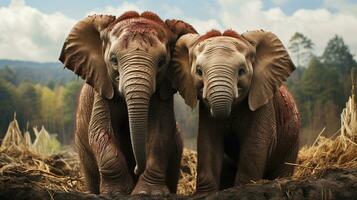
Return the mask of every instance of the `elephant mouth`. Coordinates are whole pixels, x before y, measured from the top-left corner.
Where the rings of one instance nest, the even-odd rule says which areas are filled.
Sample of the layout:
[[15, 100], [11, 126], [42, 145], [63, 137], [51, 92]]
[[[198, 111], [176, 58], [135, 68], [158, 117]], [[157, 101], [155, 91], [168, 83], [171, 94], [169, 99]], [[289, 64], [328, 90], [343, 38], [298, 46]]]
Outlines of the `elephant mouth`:
[[226, 119], [230, 116], [231, 112], [231, 105], [227, 105], [226, 103], [222, 103], [221, 105], [212, 105], [210, 108], [210, 110], [211, 116], [215, 118], [215, 119], [222, 120]]
[[210, 113], [213, 118], [220, 120], [226, 119], [230, 116], [232, 107], [232, 104], [234, 100], [233, 89], [229, 87], [223, 86], [217, 85], [219, 86], [214, 86], [210, 88], [209, 87], [209, 92], [207, 96], [207, 101], [210, 109]]

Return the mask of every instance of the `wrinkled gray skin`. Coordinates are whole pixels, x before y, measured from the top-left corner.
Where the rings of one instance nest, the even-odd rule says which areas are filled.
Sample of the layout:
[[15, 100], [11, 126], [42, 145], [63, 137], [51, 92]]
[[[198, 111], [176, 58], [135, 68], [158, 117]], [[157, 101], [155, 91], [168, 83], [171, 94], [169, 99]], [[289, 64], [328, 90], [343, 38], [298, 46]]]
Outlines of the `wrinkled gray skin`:
[[176, 87], [189, 106], [193, 107], [199, 98], [199, 130], [197, 142], [198, 159], [197, 174], [197, 193], [202, 194], [264, 178], [269, 179], [290, 175], [293, 171], [293, 166], [286, 165], [285, 162], [295, 163], [298, 150], [298, 138], [300, 127], [300, 120], [296, 104], [288, 91], [282, 84], [295, 68], [286, 50], [278, 38], [270, 32], [258, 31], [251, 31], [242, 35], [234, 34], [230, 36], [222, 35], [204, 38], [196, 34], [188, 34], [182, 37], [177, 41], [173, 58], [173, 73], [177, 78]]
[[113, 194], [117, 193], [124, 194], [132, 193], [163, 194], [176, 191], [178, 172], [182, 148], [181, 139], [176, 129], [173, 107], [173, 90], [166, 76], [171, 54], [171, 48], [179, 35], [188, 32], [195, 32], [193, 28], [182, 21], [170, 20], [162, 21], [153, 13], [145, 12], [140, 15], [135, 12], [128, 12], [117, 18], [106, 15], [100, 15], [89, 16], [75, 25], [65, 42], [60, 59], [66, 67], [82, 77], [87, 82], [82, 89], [79, 100], [76, 120], [76, 141], [88, 189], [94, 193]]

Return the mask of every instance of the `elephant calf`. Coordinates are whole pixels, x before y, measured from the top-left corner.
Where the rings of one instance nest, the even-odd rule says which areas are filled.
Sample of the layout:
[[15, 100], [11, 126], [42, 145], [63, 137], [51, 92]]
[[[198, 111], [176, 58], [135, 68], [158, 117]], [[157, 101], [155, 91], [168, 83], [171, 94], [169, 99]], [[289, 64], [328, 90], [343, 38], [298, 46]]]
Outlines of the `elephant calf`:
[[61, 54], [60, 59], [66, 67], [84, 79], [86, 83], [81, 90], [76, 118], [76, 130], [75, 141], [77, 145], [80, 159], [88, 190], [94, 193], [113, 194], [143, 193], [148, 194], [165, 194], [169, 192], [175, 193], [178, 179], [178, 173], [182, 149], [182, 141], [176, 130], [173, 106], [173, 90], [166, 73], [171, 57], [171, 53], [178, 37], [183, 34], [196, 32], [190, 25], [178, 20], [169, 20], [163, 21], [155, 14], [150, 12], [138, 13], [133, 11], [129, 11], [118, 17], [107, 15], [96, 15], [90, 16], [77, 23], [72, 29], [65, 42]]
[[198, 160], [197, 193], [204, 193], [259, 179], [272, 179], [292, 174], [293, 166], [284, 164], [288, 162], [294, 163], [297, 157], [299, 136], [300, 122], [299, 114], [293, 98], [288, 91], [282, 84], [295, 68], [288, 54], [281, 41], [272, 32], [256, 31], [247, 32], [241, 35], [231, 30], [227, 30], [223, 34], [213, 30], [204, 35], [190, 34], [184, 35], [177, 41], [173, 58], [173, 67], [171, 73], [176, 78], [174, 84], [187, 104], [193, 107], [199, 98]]

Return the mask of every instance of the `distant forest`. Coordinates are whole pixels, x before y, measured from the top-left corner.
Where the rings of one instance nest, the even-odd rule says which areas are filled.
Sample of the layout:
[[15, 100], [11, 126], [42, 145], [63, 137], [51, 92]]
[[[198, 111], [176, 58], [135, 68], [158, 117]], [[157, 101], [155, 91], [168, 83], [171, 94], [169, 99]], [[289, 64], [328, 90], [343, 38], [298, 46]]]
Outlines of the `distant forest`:
[[76, 76], [71, 72], [63, 68], [60, 63], [41, 63], [21, 61], [0, 60], [0, 111], [1, 115], [0, 122], [0, 139], [4, 136], [9, 123], [14, 117], [15, 112], [21, 129], [32, 131], [33, 126], [40, 128], [43, 126], [51, 133], [56, 133], [58, 138], [62, 142], [67, 143], [72, 140], [74, 125], [74, 115], [78, 93], [82, 85], [81, 79]]
[[[66, 144], [71, 143], [73, 136], [75, 112], [79, 91], [83, 83], [78, 77], [66, 69], [59, 63], [43, 63], [20, 61], [0, 60], [0, 139], [4, 136], [9, 122], [13, 119], [15, 112], [21, 128], [31, 130], [33, 126], [41, 127], [42, 125], [51, 133], [56, 133], [59, 140]], [[287, 47], [297, 67], [293, 74], [286, 83], [296, 100], [301, 114], [302, 122], [302, 133], [301, 144], [308, 144], [313, 142], [317, 135], [325, 128], [324, 135], [330, 136], [340, 128], [340, 114], [351, 91], [351, 70], [357, 68], [357, 64], [347, 45], [340, 36], [334, 36], [327, 44], [322, 55], [314, 55], [314, 42], [300, 33], [295, 33], [291, 38]], [[188, 146], [194, 148], [194, 140], [197, 129], [197, 109], [191, 111], [176, 94], [175, 111], [180, 130], [184, 133]]]

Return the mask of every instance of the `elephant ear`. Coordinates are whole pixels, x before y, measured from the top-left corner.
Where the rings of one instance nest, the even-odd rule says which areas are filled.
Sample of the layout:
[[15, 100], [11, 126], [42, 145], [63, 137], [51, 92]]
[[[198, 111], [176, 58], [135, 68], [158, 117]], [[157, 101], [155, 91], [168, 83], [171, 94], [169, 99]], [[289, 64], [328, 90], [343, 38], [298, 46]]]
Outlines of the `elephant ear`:
[[190, 33], [197, 33], [197, 31], [189, 24], [181, 20], [170, 19], [165, 21], [166, 26], [170, 29], [173, 34], [173, 42], [177, 42], [175, 41], [181, 36]]
[[59, 59], [64, 65], [68, 69], [72, 71], [83, 79], [97, 91], [101, 95], [109, 99], [113, 98], [114, 91], [107, 69], [104, 59], [102, 49], [102, 45], [101, 32], [110, 24], [115, 20], [115, 16], [103, 15], [92, 15], [78, 22], [71, 30], [64, 43]]
[[253, 111], [268, 103], [273, 96], [275, 92], [295, 69], [295, 67], [287, 51], [281, 42], [276, 35], [270, 32], [266, 32], [261, 30], [262, 31], [250, 31], [241, 35], [255, 47], [256, 51], [255, 60], [253, 60], [253, 76], [250, 90], [248, 100], [250, 109]]
[[[197, 31], [189, 24], [181, 20], [170, 19], [165, 21], [165, 25], [170, 31], [169, 43], [170, 45], [171, 51], [171, 55], [173, 55], [174, 47], [179, 37], [185, 34], [192, 33], [197, 33]], [[161, 99], [165, 100], [171, 97], [175, 92], [176, 94], [177, 88], [173, 85], [175, 84], [173, 79], [174, 77], [172, 73], [173, 73], [173, 67], [171, 63], [169, 67], [168, 66], [168, 70], [167, 77], [168, 81], [164, 81], [160, 86], [160, 91], [159, 89]]]
[[176, 88], [185, 101], [186, 104], [193, 108], [196, 106], [197, 100], [197, 93], [194, 78], [191, 73], [191, 65], [192, 61], [190, 59], [190, 50], [199, 36], [198, 34], [187, 34], [180, 37], [176, 43], [174, 50], [170, 67], [168, 71], [169, 76], [174, 88]]

